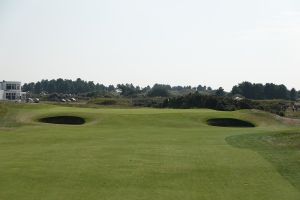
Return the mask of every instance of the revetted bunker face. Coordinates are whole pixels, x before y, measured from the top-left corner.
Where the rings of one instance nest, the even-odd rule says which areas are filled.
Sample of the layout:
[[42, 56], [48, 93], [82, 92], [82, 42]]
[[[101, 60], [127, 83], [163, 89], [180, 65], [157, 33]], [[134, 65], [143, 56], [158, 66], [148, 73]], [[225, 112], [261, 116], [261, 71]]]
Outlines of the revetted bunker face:
[[212, 126], [229, 127], [244, 127], [248, 128], [255, 127], [255, 125], [253, 123], [246, 121], [238, 119], [230, 118], [215, 118], [207, 120], [207, 123]]
[[39, 119], [39, 121], [44, 123], [59, 124], [76, 125], [81, 125], [85, 123], [85, 120], [83, 118], [75, 116], [55, 116], [51, 117], [48, 117]]

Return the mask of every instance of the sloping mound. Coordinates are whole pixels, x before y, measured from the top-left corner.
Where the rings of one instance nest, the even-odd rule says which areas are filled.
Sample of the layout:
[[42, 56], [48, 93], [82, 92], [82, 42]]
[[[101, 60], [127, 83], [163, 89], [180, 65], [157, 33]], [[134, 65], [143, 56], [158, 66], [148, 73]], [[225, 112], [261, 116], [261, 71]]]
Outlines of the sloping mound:
[[215, 118], [207, 120], [207, 123], [212, 126], [229, 127], [255, 127], [255, 125], [253, 123], [246, 121], [238, 119], [230, 118]]
[[81, 125], [85, 123], [85, 120], [83, 118], [75, 116], [56, 116], [52, 117], [48, 117], [39, 119], [39, 121], [44, 123], [59, 124], [77, 125]]

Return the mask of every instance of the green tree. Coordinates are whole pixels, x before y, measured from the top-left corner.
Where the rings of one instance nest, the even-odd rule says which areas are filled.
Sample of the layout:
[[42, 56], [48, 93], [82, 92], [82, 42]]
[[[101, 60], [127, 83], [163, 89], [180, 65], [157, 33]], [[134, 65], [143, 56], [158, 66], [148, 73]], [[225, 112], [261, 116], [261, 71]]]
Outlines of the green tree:
[[168, 85], [158, 84], [155, 84], [148, 93], [148, 96], [153, 97], [168, 97], [170, 95], [169, 92], [169, 90], [172, 88]]
[[34, 87], [34, 93], [36, 94], [40, 94], [42, 91], [42, 84], [39, 82], [37, 82]]
[[33, 94], [34, 90], [35, 83], [31, 82], [31, 83], [26, 84], [28, 83], [26, 83], [23, 85], [22, 90], [24, 92], [32, 92]]
[[140, 88], [138, 87], [134, 87], [133, 84], [118, 84], [117, 87], [120, 91], [121, 89], [121, 94], [122, 96], [133, 97], [140, 93]]
[[294, 101], [297, 99], [297, 92], [295, 88], [292, 88], [290, 92], [290, 98], [293, 102]]
[[219, 97], [224, 96], [225, 96], [225, 92], [223, 88], [221, 87], [219, 87], [216, 91], [216, 93], [215, 91], [216, 96], [221, 96]]

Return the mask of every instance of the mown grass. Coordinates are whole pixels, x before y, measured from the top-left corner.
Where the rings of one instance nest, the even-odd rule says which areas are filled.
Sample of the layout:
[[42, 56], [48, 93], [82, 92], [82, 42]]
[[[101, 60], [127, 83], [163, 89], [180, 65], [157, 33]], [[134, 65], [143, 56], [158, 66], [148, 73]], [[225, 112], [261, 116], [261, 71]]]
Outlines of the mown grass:
[[[245, 148], [245, 142], [258, 147], [256, 135], [266, 135], [272, 132], [281, 133], [299, 130], [298, 126], [288, 126], [273, 116], [259, 111], [252, 111], [222, 112], [204, 109], [199, 110], [151, 109], [102, 109], [67, 107], [48, 105], [17, 105], [12, 104], [2, 106], [2, 114], [5, 118], [0, 125], [0, 199], [10, 200], [14, 199], [30, 200], [34, 199], [77, 200], [85, 199], [124, 200], [181, 199], [226, 200], [238, 199], [249, 200], [295, 200], [299, 199], [300, 193], [298, 185], [300, 181], [297, 177], [298, 163], [297, 145], [291, 150], [269, 148], [268, 153], [274, 157], [280, 152], [286, 152], [286, 160], [278, 159], [282, 169], [295, 176], [292, 180], [288, 179], [284, 173], [280, 172], [277, 164], [267, 158], [255, 148]], [[253, 122], [257, 127], [249, 129], [245, 128], [234, 128], [214, 127], [207, 125], [206, 121], [211, 118], [235, 118]], [[84, 117], [87, 123], [77, 126], [48, 124], [37, 122], [40, 117], [63, 115]], [[289, 163], [294, 163], [294, 168], [290, 168]], [[8, 121], [12, 125], [6, 129]], [[279, 140], [271, 140], [277, 145]]]

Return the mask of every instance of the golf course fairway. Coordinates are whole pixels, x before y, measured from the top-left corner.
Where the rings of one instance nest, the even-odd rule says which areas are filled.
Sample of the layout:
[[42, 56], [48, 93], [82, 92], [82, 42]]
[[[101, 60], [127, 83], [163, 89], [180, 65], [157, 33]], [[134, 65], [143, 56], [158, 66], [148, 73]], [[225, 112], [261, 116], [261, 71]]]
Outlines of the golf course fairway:
[[[297, 120], [291, 122], [283, 118], [260, 111], [254, 110], [243, 110], [231, 112], [225, 112], [203, 109], [178, 110], [174, 109], [145, 109], [90, 108], [68, 107], [44, 104], [29, 105], [5, 104], [0, 104], [0, 200], [146, 200], [300, 200], [300, 127]], [[227, 118], [243, 120], [253, 123], [256, 127], [226, 127], [210, 126], [207, 121], [215, 118]], [[84, 119], [84, 123], [79, 125], [43, 123], [39, 119], [59, 116], [70, 116]]]

